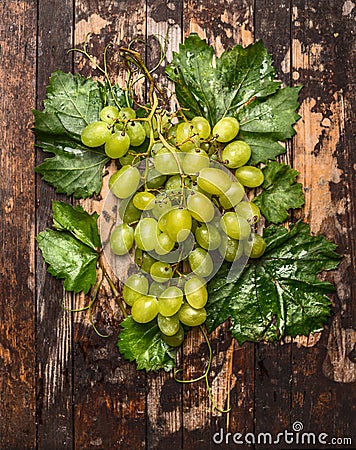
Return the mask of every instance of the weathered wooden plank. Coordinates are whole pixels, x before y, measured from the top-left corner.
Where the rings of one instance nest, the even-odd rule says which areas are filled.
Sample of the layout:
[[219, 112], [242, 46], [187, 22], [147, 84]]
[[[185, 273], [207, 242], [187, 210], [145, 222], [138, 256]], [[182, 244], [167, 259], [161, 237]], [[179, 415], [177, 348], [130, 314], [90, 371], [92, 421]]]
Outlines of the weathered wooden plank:
[[[120, 356], [116, 347], [119, 326], [122, 316], [119, 307], [115, 302], [108, 286], [104, 285], [100, 293], [102, 300], [99, 299], [93, 318], [98, 329], [101, 333], [110, 335], [106, 340], [93, 331], [87, 315], [75, 315], [75, 352], [74, 377], [75, 389], [74, 394], [75, 404], [74, 408], [75, 448], [87, 448], [138, 449], [146, 447], [146, 377], [144, 372], [138, 372], [134, 364], [129, 364]], [[88, 42], [88, 48], [101, 64], [104, 47], [112, 41], [117, 46], [121, 44], [128, 45], [133, 38], [145, 38], [146, 20], [146, 6], [143, 0], [134, 3], [110, 1], [105, 2], [85, 0], [76, 3], [75, 45], [80, 47], [88, 33], [93, 33]], [[84, 207], [101, 212], [107, 190], [107, 176], [104, 181], [103, 196], [94, 201], [84, 202]], [[84, 58], [76, 56], [76, 67], [83, 75], [98, 75]], [[109, 58], [109, 66], [116, 79], [120, 78], [116, 64], [118, 55], [110, 51]], [[77, 305], [83, 305], [84, 298], [77, 298]]]
[[[290, 420], [289, 411], [291, 399], [290, 387], [291, 367], [291, 346], [278, 343], [266, 345], [262, 343], [256, 346], [255, 373], [255, 403], [254, 407], [255, 423], [255, 434], [268, 432], [275, 436], [284, 429], [288, 429]], [[257, 0], [255, 4], [255, 39], [261, 39], [269, 52], [272, 56], [278, 79], [285, 85], [290, 85], [290, 28], [291, 14], [289, 2], [281, 0]], [[287, 153], [278, 159], [286, 163], [291, 163], [292, 159], [291, 144], [286, 143]], [[274, 448], [283, 448], [286, 444], [282, 442]], [[265, 448], [261, 445], [256, 445], [256, 448]]]
[[31, 120], [31, 110], [35, 105], [36, 88], [35, 84], [36, 62], [36, 4], [20, 0], [11, 2], [2, 2], [0, 6], [0, 16], [2, 20], [0, 27], [0, 100], [1, 154], [0, 163], [1, 177], [0, 182], [1, 218], [0, 259], [0, 293], [1, 297], [0, 308], [0, 397], [1, 401], [0, 424], [0, 447], [6, 449], [33, 449], [36, 445], [35, 361], [34, 276], [34, 227], [35, 223], [34, 208], [35, 198], [33, 165], [34, 161], [33, 140], [30, 130]]
[[[38, 448], [43, 449], [71, 448], [73, 443], [72, 388], [72, 317], [59, 306], [62, 300], [67, 307], [71, 307], [71, 295], [64, 293], [62, 284], [46, 272], [46, 266], [38, 250], [36, 261], [36, 277], [37, 311], [36, 320], [37, 326], [36, 343], [37, 361], [37, 396]], [[67, 54], [67, 50], [72, 47], [73, 11], [73, 4], [71, 0], [63, 1], [60, 9], [53, 8], [52, 2], [44, 1], [39, 3], [38, 21], [37, 82], [37, 109], [43, 109], [42, 102], [45, 96], [45, 88], [48, 84], [50, 74], [54, 71], [60, 69], [68, 72], [72, 70], [72, 57]], [[36, 234], [52, 224], [52, 199], [69, 200], [55, 194], [54, 189], [38, 178], [36, 191], [37, 205], [36, 211], [37, 225]], [[45, 157], [42, 152], [38, 150], [36, 161], [38, 165]]]
[[312, 232], [324, 234], [335, 242], [344, 257], [339, 270], [326, 276], [337, 285], [337, 295], [333, 296], [333, 316], [316, 346], [306, 350], [293, 350], [293, 371], [291, 419], [302, 421], [305, 431], [326, 432], [333, 437], [346, 437], [352, 434], [352, 423], [355, 417], [352, 407], [345, 409], [340, 400], [349, 393], [349, 405], [354, 405], [356, 368], [355, 363], [349, 356], [355, 346], [355, 336], [350, 324], [354, 322], [355, 312], [351, 299], [355, 298], [354, 279], [354, 262], [350, 256], [350, 251], [354, 245], [353, 239], [355, 222], [354, 207], [355, 193], [353, 187], [354, 177], [352, 168], [356, 160], [351, 152], [352, 132], [350, 125], [352, 102], [355, 93], [351, 90], [351, 78], [346, 67], [354, 65], [353, 31], [354, 5], [349, 2], [338, 1], [324, 2], [306, 2], [294, 1], [292, 24], [292, 76], [295, 83], [303, 83], [301, 112], [303, 119], [298, 123], [295, 144], [295, 167], [301, 171], [300, 180], [304, 185], [306, 197], [305, 218], [311, 225]]
[[[181, 448], [182, 438], [182, 387], [173, 379], [173, 372], [168, 373], [161, 371], [157, 373], [150, 373], [147, 377], [148, 392], [147, 397], [147, 448], [164, 450], [174, 448]], [[165, 52], [165, 61], [155, 70], [154, 75], [161, 87], [165, 89], [169, 97], [173, 86], [165, 75], [166, 62], [172, 60], [172, 52], [177, 50], [182, 38], [182, 12], [183, 4], [181, 0], [173, 2], [158, 2], [154, 0], [147, 0], [147, 34], [146, 38], [148, 43], [147, 64], [149, 68], [155, 67], [159, 62], [163, 52]], [[163, 48], [158, 45], [157, 38], [161, 44]]]
[[[213, 344], [214, 357], [211, 371], [209, 378], [212, 388], [212, 395], [219, 408], [224, 409], [230, 400], [232, 410], [227, 414], [211, 411], [212, 405], [208, 395], [204, 380], [183, 386], [183, 420], [184, 432], [183, 449], [204, 449], [213, 448], [220, 438], [216, 436], [216, 443], [213, 439], [214, 435], [222, 431], [225, 437], [227, 433], [239, 431], [247, 432], [253, 430], [253, 396], [252, 392], [253, 380], [253, 363], [254, 359], [253, 346], [248, 344], [240, 348], [227, 331], [228, 326], [224, 325], [214, 332], [210, 338]], [[189, 0], [184, 3], [183, 29], [185, 37], [193, 31], [213, 45], [218, 56], [226, 49], [238, 43], [248, 46], [253, 40], [253, 1], [241, 1], [238, 5], [233, 1], [219, 2]], [[207, 348], [202, 335], [198, 330], [193, 330], [188, 336], [184, 349], [183, 357], [184, 379], [190, 379], [198, 377], [205, 371], [208, 358]], [[228, 448], [230, 444], [225, 441], [219, 444], [219, 448]]]

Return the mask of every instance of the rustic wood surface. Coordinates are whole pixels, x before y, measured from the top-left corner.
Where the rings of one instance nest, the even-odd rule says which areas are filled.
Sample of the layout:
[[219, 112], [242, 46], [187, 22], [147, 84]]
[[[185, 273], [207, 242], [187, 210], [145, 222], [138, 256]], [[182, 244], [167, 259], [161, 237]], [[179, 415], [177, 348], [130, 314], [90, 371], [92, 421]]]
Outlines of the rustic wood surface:
[[[255, 445], [214, 444], [213, 435], [223, 429], [225, 433], [278, 433], [292, 430], [292, 423], [302, 422], [305, 431], [328, 434], [328, 440], [339, 438], [330, 448], [356, 448], [356, 364], [355, 239], [355, 153], [353, 140], [355, 132], [355, 2], [350, 0], [166, 0], [3, 0], [0, 5], [0, 145], [1, 258], [0, 275], [0, 450], [106, 449], [137, 449], [284, 448], [322, 448], [317, 445], [303, 446], [295, 444]], [[92, 32], [90, 47], [99, 56], [108, 41], [127, 42], [136, 37], [147, 39], [154, 34], [169, 33], [168, 59], [186, 35], [194, 31], [214, 45], [218, 53], [237, 43], [247, 44], [261, 38], [273, 56], [279, 77], [285, 85], [303, 84], [297, 134], [288, 147], [286, 160], [299, 170], [306, 197], [306, 206], [298, 215], [310, 223], [313, 232], [322, 233], [334, 241], [344, 256], [339, 269], [326, 275], [336, 286], [336, 293], [332, 296], [333, 314], [321, 335], [282, 344], [237, 345], [223, 326], [211, 335], [214, 354], [211, 380], [214, 396], [222, 408], [230, 395], [232, 408], [229, 414], [212, 413], [204, 382], [191, 385], [177, 384], [170, 373], [146, 374], [121, 358], [115, 347], [121, 313], [110, 298], [98, 308], [95, 318], [98, 328], [111, 336], [105, 340], [94, 333], [86, 314], [69, 314], [60, 307], [61, 298], [68, 307], [84, 303], [81, 297], [64, 294], [61, 283], [50, 276], [35, 243], [34, 236], [51, 223], [51, 199], [60, 197], [34, 174], [34, 167], [44, 156], [34, 150], [34, 139], [31, 132], [33, 108], [41, 109], [49, 74], [54, 70], [90, 72], [91, 68], [82, 58], [67, 53], [68, 49], [83, 42], [87, 33]], [[203, 370], [207, 349], [200, 336], [192, 332], [179, 358], [185, 376], [194, 376]], [[149, 64], [158, 58], [153, 46], [146, 56]], [[101, 203], [97, 198], [93, 208], [100, 211]]]

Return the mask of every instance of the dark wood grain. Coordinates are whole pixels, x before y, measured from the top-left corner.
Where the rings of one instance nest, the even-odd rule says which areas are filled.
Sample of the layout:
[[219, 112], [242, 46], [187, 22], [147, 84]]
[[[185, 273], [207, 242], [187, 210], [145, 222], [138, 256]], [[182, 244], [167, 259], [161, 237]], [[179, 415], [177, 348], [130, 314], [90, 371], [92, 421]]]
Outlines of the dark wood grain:
[[[197, 450], [241, 448], [252, 449], [307, 448], [297, 444], [233, 444], [233, 433], [270, 433], [274, 437], [281, 432], [293, 430], [293, 424], [300, 421], [305, 432], [328, 433], [328, 439], [339, 438], [330, 448], [354, 448], [356, 440], [356, 369], [355, 170], [354, 137], [356, 133], [354, 80], [356, 55], [354, 33], [356, 5], [348, 0], [226, 0], [219, 2], [196, 0], [135, 1], [65, 0], [59, 3], [52, 0], [15, 0], [0, 4], [0, 170], [1, 233], [0, 248], [0, 446], [1, 450], [98, 449]], [[293, 220], [300, 218], [311, 224], [312, 233], [322, 233], [334, 241], [344, 256], [339, 269], [322, 276], [335, 284], [336, 292], [331, 296], [333, 313], [323, 331], [307, 338], [299, 337], [280, 344], [237, 344], [228, 331], [228, 324], [221, 326], [210, 337], [214, 357], [209, 378], [214, 400], [222, 409], [230, 401], [232, 410], [227, 414], [212, 411], [204, 380], [184, 385], [175, 382], [172, 372], [147, 374], [122, 358], [116, 348], [122, 314], [107, 283], [103, 283], [93, 314], [95, 325], [107, 338], [95, 334], [87, 313], [68, 313], [59, 305], [62, 299], [68, 308], [78, 308], [86, 304], [87, 298], [65, 294], [61, 282], [51, 277], [35, 244], [35, 234], [51, 225], [51, 201], [63, 198], [34, 174], [33, 167], [43, 161], [44, 155], [33, 148], [31, 108], [41, 109], [49, 74], [57, 69], [101, 77], [80, 54], [66, 54], [69, 47], [82, 45], [89, 32], [88, 49], [99, 58], [108, 43], [128, 45], [133, 38], [147, 39], [148, 46], [136, 43], [150, 68], [159, 61], [159, 46], [153, 35], [167, 36], [167, 60], [191, 31], [197, 33], [215, 47], [217, 54], [237, 43], [247, 45], [261, 38], [273, 58], [278, 78], [286, 85], [303, 84], [300, 113], [302, 117], [296, 127], [297, 133], [281, 159], [299, 169], [306, 197], [306, 206], [294, 214]], [[205, 371], [209, 351], [200, 331], [193, 330], [179, 354], [178, 365], [185, 380], [197, 377]], [[81, 203], [87, 209], [100, 212], [104, 203], [108, 177], [104, 177], [103, 195]], [[121, 82], [123, 73], [117, 69], [118, 54], [109, 50], [109, 67]], [[165, 88], [170, 89], [162, 64], [153, 75]], [[223, 430], [223, 442], [214, 444], [213, 436]], [[136, 89], [145, 101], [145, 85], [141, 82]]]
[[1, 2], [0, 15], [2, 22], [0, 30], [0, 93], [1, 158], [0, 163], [1, 174], [0, 185], [1, 216], [0, 285], [0, 396], [1, 402], [0, 435], [0, 448], [30, 449], [36, 446], [36, 412], [35, 389], [36, 384], [35, 321], [34, 293], [35, 287], [34, 270], [34, 233], [35, 217], [34, 204], [35, 196], [33, 166], [34, 162], [33, 139], [30, 130], [32, 117], [31, 110], [35, 106], [36, 90], [36, 4], [19, 1], [8, 3]]

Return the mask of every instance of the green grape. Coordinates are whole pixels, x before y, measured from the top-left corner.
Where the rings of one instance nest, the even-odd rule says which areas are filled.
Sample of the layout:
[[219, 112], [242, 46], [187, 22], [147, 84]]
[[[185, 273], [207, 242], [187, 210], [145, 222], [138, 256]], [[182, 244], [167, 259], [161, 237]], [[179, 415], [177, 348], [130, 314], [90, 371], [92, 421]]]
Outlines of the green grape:
[[210, 136], [211, 130], [210, 124], [206, 118], [200, 116], [196, 116], [191, 121], [194, 127], [200, 138], [200, 139], [204, 140], [206, 139]]
[[132, 317], [136, 322], [141, 323], [147, 323], [153, 320], [157, 316], [158, 312], [158, 303], [157, 299], [153, 296], [145, 295], [136, 300], [133, 305], [131, 311]]
[[164, 211], [160, 217], [159, 216], [158, 223], [158, 227], [161, 232], [166, 233], [167, 231], [167, 217], [168, 211], [165, 212]]
[[195, 234], [196, 239], [199, 245], [206, 250], [216, 250], [220, 246], [221, 240], [221, 236], [219, 231], [214, 225], [208, 224], [203, 224], [196, 229]]
[[188, 151], [198, 146], [200, 140], [196, 129], [195, 131], [194, 125], [190, 122], [182, 122], [178, 124], [176, 133], [176, 137], [177, 145], [182, 152]]
[[136, 208], [133, 203], [133, 197], [123, 199], [120, 203], [119, 210], [118, 208], [119, 216], [123, 222], [129, 224], [137, 221], [141, 218], [142, 211]]
[[165, 148], [160, 148], [155, 154], [153, 158], [155, 169], [162, 174], [167, 175], [175, 174], [180, 173], [180, 166], [183, 160], [184, 155], [181, 153], [171, 151]]
[[149, 274], [152, 266], [156, 261], [150, 254], [146, 252], [141, 250], [140, 248], [136, 247], [135, 254], [135, 262], [140, 269], [144, 272]]
[[227, 235], [226, 235], [222, 237], [220, 246], [219, 247], [219, 251], [221, 255], [225, 260], [229, 262], [233, 262], [234, 261], [242, 256], [244, 250], [243, 241], [239, 241], [235, 239], [233, 239]]
[[235, 175], [238, 180], [243, 185], [247, 187], [252, 188], [260, 186], [263, 182], [264, 180], [264, 176], [262, 170], [256, 167], [252, 166], [245, 166], [238, 168], [235, 173]]
[[202, 168], [197, 179], [198, 186], [205, 191], [211, 194], [218, 195], [224, 194], [231, 186], [232, 180], [228, 173], [222, 170], [217, 168], [212, 168]]
[[242, 201], [235, 207], [235, 211], [239, 216], [244, 218], [250, 223], [257, 223], [260, 219], [260, 209], [255, 203], [247, 201]]
[[155, 250], [158, 255], [163, 255], [167, 254], [172, 251], [175, 245], [175, 243], [166, 233], [162, 233], [158, 236], [157, 241], [158, 241]]
[[[172, 191], [180, 191], [182, 187], [182, 177], [178, 174], [176, 175], [170, 176], [167, 180], [165, 184], [165, 190]], [[189, 181], [186, 177], [184, 180], [184, 185], [185, 187], [189, 187]]]
[[130, 146], [130, 138], [126, 133], [122, 132], [115, 132], [109, 137], [105, 143], [105, 147], [104, 147], [106, 155], [114, 159], [123, 157], [127, 152]]
[[224, 165], [229, 168], [237, 168], [242, 166], [247, 163], [251, 156], [251, 149], [249, 145], [245, 142], [240, 140], [236, 140], [226, 145], [221, 154], [221, 159]]
[[123, 121], [131, 120], [136, 118], [136, 114], [135, 110], [129, 107], [124, 107], [120, 109], [119, 114], [119, 119]]
[[166, 317], [172, 316], [178, 312], [183, 302], [183, 295], [182, 290], [175, 286], [170, 286], [162, 293], [158, 299], [158, 310], [160, 314]]
[[145, 191], [141, 191], [143, 192], [138, 192], [134, 195], [133, 199], [133, 203], [136, 208], [140, 210], [150, 210], [154, 208], [155, 204], [155, 196], [151, 192]]
[[237, 119], [233, 117], [224, 117], [218, 121], [214, 127], [212, 132], [213, 136], [216, 136], [216, 140], [223, 143], [228, 142], [235, 138], [239, 131], [239, 123]]
[[168, 336], [164, 334], [162, 334], [162, 338], [166, 344], [173, 347], [177, 347], [181, 345], [183, 343], [185, 335], [184, 334], [184, 330], [182, 326], [180, 324], [178, 332], [172, 336]]
[[114, 106], [106, 106], [101, 110], [100, 115], [100, 120], [108, 124], [113, 124], [119, 117], [119, 109]]
[[134, 240], [134, 231], [132, 227], [125, 223], [122, 223], [114, 228], [110, 236], [110, 247], [113, 253], [120, 256], [127, 254], [130, 250], [133, 244]]
[[175, 315], [167, 317], [158, 313], [157, 318], [157, 323], [160, 330], [165, 336], [172, 336], [176, 334], [179, 330], [180, 326], [180, 322], [178, 316], [179, 315]]
[[[159, 193], [155, 198], [155, 203], [153, 208], [152, 211], [153, 216], [157, 219], [160, 219], [162, 215], [166, 212], [172, 208], [170, 207], [172, 207], [170, 198], [164, 193]], [[159, 229], [160, 227], [160, 223], [159, 225]]]
[[182, 167], [185, 174], [195, 175], [199, 173], [201, 169], [209, 167], [210, 162], [209, 157], [206, 152], [199, 148], [194, 148], [187, 151], [183, 161]]
[[147, 294], [148, 292], [148, 280], [144, 275], [140, 274], [133, 274], [127, 279], [124, 285], [123, 290], [123, 297], [126, 303], [131, 307], [137, 299]]
[[126, 165], [119, 170], [112, 174], [109, 180], [109, 188], [112, 193], [117, 197], [122, 199], [130, 197], [137, 189], [140, 183], [140, 173], [137, 167]]
[[[136, 155], [130, 152], [131, 153], [127, 153], [123, 156], [119, 158], [119, 161], [122, 166], [129, 165], [130, 165], [134, 162], [135, 158]], [[135, 159], [138, 160], [138, 158]]]
[[192, 217], [190, 213], [187, 209], [179, 208], [170, 210], [167, 214], [165, 228], [168, 235], [173, 241], [177, 242], [181, 242], [185, 240], [189, 235], [191, 231], [192, 221]]
[[163, 283], [155, 282], [157, 281], [152, 281], [149, 288], [149, 294], [157, 297], [158, 298], [167, 287], [167, 285]]
[[188, 259], [192, 271], [197, 275], [205, 278], [209, 276], [213, 271], [214, 267], [213, 262], [211, 257], [207, 251], [199, 247], [190, 252]]
[[220, 220], [220, 225], [223, 231], [229, 236], [234, 239], [241, 240], [247, 239], [251, 231], [250, 226], [246, 219], [238, 216], [235, 212], [226, 212]]
[[150, 168], [147, 174], [146, 181], [147, 188], [151, 189], [155, 189], [159, 188], [163, 186], [167, 179], [167, 177], [159, 172], [154, 168]]
[[175, 125], [170, 126], [167, 131], [167, 140], [170, 144], [175, 145], [176, 145], [176, 136], [178, 124], [173, 124]]
[[135, 240], [137, 247], [143, 250], [148, 251], [153, 251], [157, 244], [157, 240], [159, 233], [158, 225], [157, 221], [153, 218], [149, 217], [145, 217], [139, 221], [136, 227], [134, 234]]
[[171, 278], [172, 278], [173, 272], [171, 265], [167, 263], [160, 261], [155, 261], [157, 262], [153, 263], [150, 269], [150, 274], [153, 280], [157, 282], [165, 283], [166, 282]]
[[244, 243], [244, 250], [245, 254], [251, 258], [257, 258], [261, 257], [264, 253], [266, 249], [267, 245], [263, 237], [255, 233], [251, 233], [250, 239]]
[[194, 219], [200, 222], [209, 222], [213, 219], [215, 211], [214, 212], [214, 207], [210, 199], [203, 194], [199, 192], [193, 192], [188, 196], [187, 201], [187, 208], [191, 214]]
[[236, 181], [237, 182], [232, 182], [231, 187], [223, 194], [219, 197], [219, 201], [222, 207], [226, 210], [230, 209], [237, 205], [243, 198], [245, 194], [245, 192], [244, 188], [240, 182]]
[[206, 319], [207, 315], [206, 311], [204, 307], [197, 309], [193, 308], [193, 307], [186, 303], [184, 304], [183, 304], [178, 313], [179, 319], [184, 325], [191, 326], [198, 326], [204, 323]]
[[134, 121], [136, 122], [129, 122], [126, 128], [126, 131], [130, 139], [130, 142], [133, 147], [136, 147], [142, 145], [146, 138], [146, 134], [144, 128], [141, 123]]
[[196, 309], [203, 308], [207, 302], [208, 298], [208, 294], [206, 286], [204, 281], [197, 277], [193, 276], [185, 283], [184, 288], [184, 292], [186, 299], [190, 306]]
[[88, 147], [97, 147], [103, 145], [108, 140], [112, 133], [110, 127], [107, 123], [100, 121], [96, 121], [87, 125], [82, 131], [81, 135], [81, 139], [82, 143]]

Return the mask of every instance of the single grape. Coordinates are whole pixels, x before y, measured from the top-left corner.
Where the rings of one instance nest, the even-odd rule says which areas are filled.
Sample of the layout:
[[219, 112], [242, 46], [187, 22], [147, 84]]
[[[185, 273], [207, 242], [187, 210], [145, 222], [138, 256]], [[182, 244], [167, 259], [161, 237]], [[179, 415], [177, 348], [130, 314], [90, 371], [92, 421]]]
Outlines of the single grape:
[[157, 299], [153, 296], [145, 295], [136, 300], [133, 305], [131, 311], [132, 317], [136, 322], [141, 323], [148, 323], [156, 317], [158, 313], [158, 303]]
[[250, 239], [244, 243], [244, 250], [245, 254], [251, 258], [257, 258], [261, 257], [264, 253], [266, 249], [267, 245], [263, 237], [255, 233], [251, 233]]
[[133, 197], [128, 198], [124, 199], [120, 202], [119, 210], [118, 208], [119, 216], [123, 222], [129, 224], [137, 221], [141, 218], [142, 211], [135, 207], [133, 203]]
[[167, 177], [159, 172], [154, 168], [150, 168], [147, 174], [146, 182], [147, 188], [151, 189], [155, 189], [159, 188], [163, 186], [167, 179]]
[[182, 305], [183, 301], [183, 295], [182, 290], [175, 286], [170, 286], [162, 293], [158, 299], [158, 310], [160, 314], [166, 317], [172, 316], [177, 313]]
[[236, 214], [244, 218], [250, 223], [257, 223], [260, 219], [260, 209], [255, 203], [247, 201], [241, 201], [237, 206], [236, 204], [235, 210]]
[[133, 244], [134, 240], [134, 231], [132, 227], [125, 223], [122, 223], [114, 228], [110, 236], [110, 247], [113, 253], [120, 256], [127, 254], [130, 250]]
[[241, 140], [236, 140], [226, 145], [222, 152], [221, 159], [224, 165], [229, 168], [237, 168], [247, 163], [251, 156], [251, 149], [249, 145], [245, 142]]
[[176, 133], [176, 137], [177, 145], [182, 152], [188, 151], [198, 146], [200, 140], [197, 131], [194, 126], [191, 122], [182, 122], [178, 124]]
[[208, 197], [203, 194], [199, 192], [193, 192], [188, 196], [187, 201], [187, 208], [191, 214], [194, 219], [200, 222], [209, 222], [213, 219], [215, 211], [212, 203]]
[[87, 125], [82, 131], [81, 135], [81, 139], [82, 143], [88, 147], [96, 147], [106, 144], [104, 143], [108, 140], [112, 133], [109, 125], [102, 121], [96, 121]]
[[184, 325], [191, 326], [198, 326], [204, 323], [206, 319], [207, 315], [206, 311], [204, 307], [197, 309], [194, 308], [187, 303], [186, 303], [184, 304], [183, 304], [178, 313], [179, 319]]
[[197, 275], [205, 278], [209, 276], [213, 271], [214, 267], [212, 259], [208, 252], [202, 248], [199, 247], [190, 252], [188, 259], [192, 271]]
[[199, 148], [194, 148], [187, 151], [183, 161], [182, 167], [185, 174], [193, 175], [197, 175], [201, 169], [209, 167], [210, 162], [209, 157], [206, 152]]
[[134, 109], [130, 107], [124, 107], [120, 109], [119, 114], [119, 119], [123, 121], [131, 120], [136, 118], [136, 113]]
[[194, 127], [199, 136], [202, 140], [208, 139], [209, 135], [210, 137], [211, 129], [210, 124], [207, 119], [201, 116], [195, 116], [191, 121]]
[[233, 117], [224, 117], [218, 121], [214, 127], [212, 132], [213, 136], [216, 136], [216, 140], [223, 143], [228, 142], [235, 138], [239, 131], [239, 123], [237, 119]]
[[136, 147], [142, 145], [146, 138], [146, 134], [143, 126], [141, 123], [134, 121], [136, 122], [129, 122], [126, 128], [126, 131], [130, 139], [130, 142], [132, 146]]
[[252, 188], [260, 186], [263, 182], [264, 180], [264, 176], [262, 170], [256, 167], [252, 166], [244, 166], [237, 169], [236, 168], [235, 174], [236, 178], [240, 181], [241, 184], [247, 187]]
[[159, 233], [158, 225], [157, 221], [153, 218], [149, 217], [143, 217], [138, 223], [135, 229], [134, 236], [137, 247], [143, 250], [148, 251], [153, 251], [157, 244], [157, 240]]
[[245, 195], [245, 191], [243, 186], [240, 182], [236, 181], [237, 182], [232, 182], [231, 186], [225, 193], [220, 196], [219, 197], [219, 201], [222, 207], [226, 210], [230, 209], [236, 206], [242, 200]]
[[123, 288], [123, 297], [126, 303], [131, 307], [137, 299], [147, 294], [148, 292], [148, 281], [146, 277], [142, 274], [132, 274], [126, 281]]
[[149, 294], [157, 297], [158, 298], [167, 287], [167, 285], [163, 283], [155, 282], [157, 281], [152, 281], [149, 288]]
[[106, 106], [101, 110], [100, 115], [100, 120], [108, 124], [113, 124], [119, 117], [119, 109], [114, 106]]
[[168, 346], [177, 347], [181, 345], [183, 343], [185, 335], [184, 334], [184, 330], [182, 326], [180, 324], [178, 332], [172, 336], [168, 336], [164, 334], [162, 334], [162, 338]]
[[153, 263], [150, 269], [150, 274], [153, 280], [157, 282], [165, 283], [166, 282], [171, 278], [172, 278], [173, 272], [171, 265], [167, 263], [160, 261], [155, 261], [157, 262]]
[[199, 245], [206, 250], [216, 250], [220, 246], [221, 240], [221, 236], [219, 231], [214, 225], [210, 224], [203, 224], [196, 228], [195, 235], [196, 239]]
[[144, 251], [137, 247], [136, 246], [135, 253], [135, 262], [140, 269], [144, 272], [149, 274], [152, 266], [156, 261], [156, 259], [148, 253]]
[[177, 152], [175, 153], [165, 148], [160, 148], [155, 154], [153, 158], [154, 165], [157, 171], [162, 174], [167, 175], [176, 174], [180, 172], [179, 166], [181, 165], [183, 160], [184, 154]]
[[173, 241], [177, 242], [181, 242], [185, 240], [189, 235], [191, 231], [192, 223], [192, 217], [190, 213], [187, 209], [179, 208], [170, 210], [167, 214], [165, 228], [168, 235]]
[[168, 234], [164, 233], [162, 233], [158, 236], [157, 240], [157, 244], [155, 248], [156, 253], [159, 255], [163, 255], [167, 254], [172, 251], [175, 245], [175, 242], [170, 238]]
[[137, 189], [139, 185], [140, 181], [140, 173], [137, 167], [126, 165], [111, 175], [109, 182], [109, 188], [113, 194], [117, 197], [122, 199], [130, 197]]
[[217, 195], [221, 195], [225, 193], [231, 186], [232, 180], [228, 173], [220, 169], [216, 168], [208, 167], [210, 168], [202, 168], [197, 179], [198, 185], [200, 188], [209, 193]]
[[140, 210], [150, 210], [154, 208], [155, 204], [155, 196], [151, 192], [145, 191], [141, 191], [143, 192], [138, 192], [134, 195], [133, 199], [133, 203], [136, 208]]
[[130, 146], [130, 139], [128, 135], [124, 132], [115, 132], [106, 140], [104, 148], [106, 155], [113, 159], [121, 158], [126, 154]]
[[184, 292], [186, 299], [190, 306], [196, 309], [203, 308], [207, 302], [208, 298], [208, 294], [206, 286], [204, 281], [197, 277], [193, 275], [184, 285]]
[[[182, 187], [182, 177], [178, 174], [174, 175], [173, 175], [168, 178], [165, 184], [165, 189], [169, 191], [180, 191]], [[190, 182], [188, 178], [184, 178], [184, 185], [185, 187], [189, 187]]]
[[251, 231], [250, 226], [246, 219], [240, 217], [234, 212], [226, 212], [220, 220], [220, 225], [223, 231], [229, 236], [234, 239], [241, 240], [247, 239]]
[[226, 261], [231, 262], [232, 262], [241, 257], [244, 251], [244, 247], [243, 242], [245, 241], [239, 241], [235, 239], [232, 239], [230, 236], [226, 235], [222, 237], [220, 246], [219, 247], [219, 251], [221, 255]]
[[[131, 153], [127, 153], [123, 156], [119, 158], [119, 161], [122, 166], [129, 165], [130, 165], [134, 162], [135, 158], [135, 154]], [[138, 158], [135, 159], [138, 160]]]
[[179, 315], [175, 315], [167, 317], [159, 313], [157, 316], [157, 323], [160, 330], [165, 336], [172, 336], [176, 334], [179, 330], [180, 326], [180, 322], [178, 316]]

